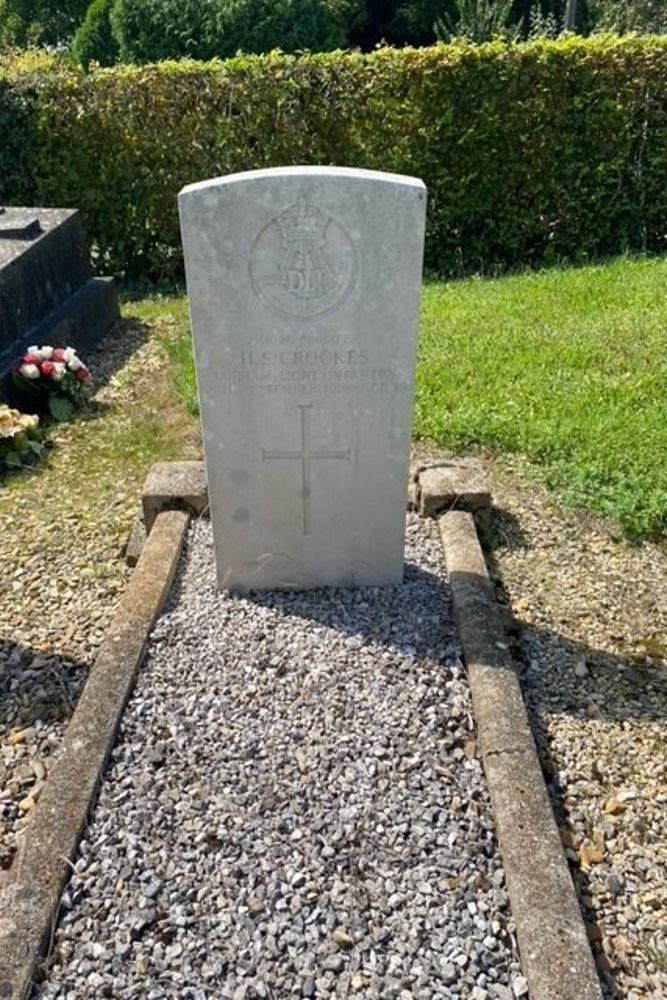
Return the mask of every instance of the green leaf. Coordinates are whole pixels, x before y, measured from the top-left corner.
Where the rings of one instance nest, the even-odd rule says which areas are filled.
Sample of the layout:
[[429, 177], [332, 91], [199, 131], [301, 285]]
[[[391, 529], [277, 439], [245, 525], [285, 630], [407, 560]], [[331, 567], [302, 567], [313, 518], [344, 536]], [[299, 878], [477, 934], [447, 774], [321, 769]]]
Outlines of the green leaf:
[[42, 396], [44, 391], [41, 385], [21, 375], [17, 372], [12, 372], [12, 382], [17, 389], [26, 395], [35, 398]]
[[52, 395], [49, 399], [49, 410], [53, 418], [59, 422], [65, 422], [71, 419], [74, 409], [73, 405], [64, 397], [60, 395]]

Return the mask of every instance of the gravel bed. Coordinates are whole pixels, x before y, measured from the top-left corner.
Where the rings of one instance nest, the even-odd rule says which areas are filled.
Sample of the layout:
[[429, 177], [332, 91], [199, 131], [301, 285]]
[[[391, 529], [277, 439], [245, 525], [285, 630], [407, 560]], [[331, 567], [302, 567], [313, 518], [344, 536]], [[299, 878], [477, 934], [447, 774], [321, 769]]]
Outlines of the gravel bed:
[[521, 681], [566, 854], [569, 860], [607, 1000], [664, 1000], [667, 996], [667, 606], [667, 552], [654, 544], [630, 545], [612, 523], [561, 508], [517, 468], [494, 476], [494, 501], [497, 507], [493, 556], [499, 601], [506, 601], [512, 614], [515, 656], [522, 670]]
[[442, 579], [442, 554], [436, 526], [408, 514], [406, 581], [395, 587], [248, 595], [219, 594], [215, 586], [210, 523], [201, 520], [191, 527], [183, 564], [168, 609], [157, 624], [63, 902], [48, 979], [36, 993], [43, 1000], [82, 1000], [89, 997], [208, 998], [363, 997], [504, 1000], [526, 995], [482, 769], [475, 753], [469, 691], [453, 634], [449, 589]]

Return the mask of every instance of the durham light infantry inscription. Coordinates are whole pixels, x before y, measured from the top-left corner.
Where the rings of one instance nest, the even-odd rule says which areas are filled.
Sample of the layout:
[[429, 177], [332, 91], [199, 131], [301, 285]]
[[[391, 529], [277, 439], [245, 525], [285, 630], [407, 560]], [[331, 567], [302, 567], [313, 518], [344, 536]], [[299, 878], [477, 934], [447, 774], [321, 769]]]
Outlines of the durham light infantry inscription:
[[236, 366], [203, 372], [200, 379], [206, 386], [223, 394], [245, 392], [302, 398], [308, 396], [314, 388], [324, 396], [360, 393], [410, 392], [410, 384], [393, 368], [380, 366], [382, 359], [372, 357], [372, 352], [355, 348], [284, 347], [273, 350], [260, 348], [240, 350], [232, 361], [236, 360]]
[[234, 588], [299, 587], [390, 584], [401, 580], [415, 352], [425, 208], [425, 187], [416, 179], [338, 168], [283, 168], [242, 174], [189, 186], [179, 198], [219, 586]]

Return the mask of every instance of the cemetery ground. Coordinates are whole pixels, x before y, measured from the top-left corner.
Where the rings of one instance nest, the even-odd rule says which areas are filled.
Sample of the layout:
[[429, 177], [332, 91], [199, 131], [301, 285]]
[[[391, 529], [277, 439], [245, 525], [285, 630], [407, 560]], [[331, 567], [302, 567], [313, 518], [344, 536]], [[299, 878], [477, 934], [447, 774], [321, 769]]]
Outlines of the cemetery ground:
[[[507, 611], [508, 628], [545, 775], [607, 997], [656, 1000], [667, 992], [667, 765], [664, 730], [667, 707], [667, 553], [664, 546], [665, 484], [659, 468], [665, 449], [664, 388], [665, 262], [617, 263], [608, 268], [459, 285], [429, 286], [425, 296], [421, 366], [418, 373], [417, 430], [436, 439], [450, 427], [449, 446], [481, 448], [496, 507], [486, 551], [498, 598]], [[123, 321], [88, 360], [100, 386], [89, 412], [52, 432], [53, 447], [44, 466], [0, 482], [3, 575], [0, 587], [1, 734], [0, 863], [7, 868], [54, 760], [77, 696], [130, 574], [121, 555], [148, 467], [156, 460], [200, 457], [200, 443], [186, 350], [186, 307], [182, 298], [125, 303]], [[530, 454], [569, 498], [585, 503], [596, 491], [609, 518], [563, 506], [541, 481], [545, 473], [512, 453]], [[422, 441], [414, 446], [415, 462], [440, 458], [444, 452]], [[562, 443], [568, 439], [581, 447], [574, 473]], [[641, 535], [649, 525], [657, 539], [633, 544], [626, 535]], [[523, 384], [531, 388], [528, 411], [519, 407]], [[538, 331], [530, 302], [548, 316]], [[622, 471], [617, 491], [608, 468]], [[600, 451], [613, 460], [602, 465]]]

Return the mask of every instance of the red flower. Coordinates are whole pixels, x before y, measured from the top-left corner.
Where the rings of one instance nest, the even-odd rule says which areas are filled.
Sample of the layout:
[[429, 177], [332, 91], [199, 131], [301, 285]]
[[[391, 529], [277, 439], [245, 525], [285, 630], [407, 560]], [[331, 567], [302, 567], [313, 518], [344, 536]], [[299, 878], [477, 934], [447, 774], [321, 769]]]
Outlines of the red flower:
[[48, 378], [52, 377], [55, 371], [55, 366], [53, 362], [49, 361], [43, 361], [40, 366], [41, 374]]
[[65, 358], [64, 357], [65, 352], [64, 349], [56, 348], [58, 349], [54, 349], [53, 354], [51, 360], [54, 362], [64, 362]]
[[32, 364], [40, 367], [41, 363], [41, 359], [40, 359], [30, 354], [26, 354], [22, 359], [21, 364]]
[[80, 381], [86, 381], [90, 376], [88, 370], [83, 366], [74, 372], [75, 378]]

